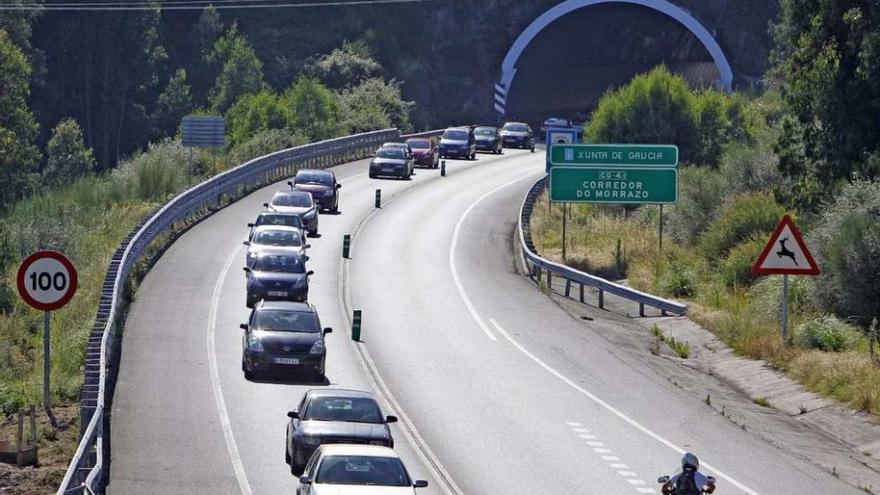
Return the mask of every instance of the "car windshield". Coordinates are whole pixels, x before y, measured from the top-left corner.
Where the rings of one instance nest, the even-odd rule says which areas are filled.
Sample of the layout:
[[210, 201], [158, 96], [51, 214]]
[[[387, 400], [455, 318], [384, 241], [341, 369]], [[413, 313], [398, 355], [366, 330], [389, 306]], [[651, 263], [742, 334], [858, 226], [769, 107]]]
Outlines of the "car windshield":
[[256, 233], [254, 240], [254, 244], [274, 246], [297, 247], [301, 245], [301, 239], [299, 233], [295, 231], [283, 230], [264, 230]]
[[503, 129], [508, 131], [517, 132], [527, 132], [529, 127], [525, 124], [519, 123], [508, 123], [504, 125]]
[[377, 151], [376, 156], [377, 158], [396, 159], [405, 159], [405, 154], [402, 149], [394, 148], [385, 148]]
[[431, 142], [428, 140], [424, 140], [421, 139], [417, 140], [409, 140], [406, 142], [411, 148], [416, 149], [427, 149], [431, 148]]
[[296, 174], [295, 181], [296, 184], [311, 184], [332, 185], [332, 175], [326, 172], [312, 171], [301, 171]]
[[373, 485], [399, 487], [410, 486], [411, 482], [402, 463], [399, 459], [391, 457], [344, 455], [332, 455], [322, 459], [315, 482], [327, 484], [360, 485]]
[[266, 255], [258, 256], [252, 268], [256, 271], [275, 272], [300, 274], [305, 272], [304, 265], [300, 256], [286, 255]]
[[308, 193], [298, 193], [294, 194], [286, 193], [278, 194], [272, 199], [272, 205], [275, 206], [302, 207], [312, 207], [312, 196]]
[[468, 140], [468, 132], [460, 130], [448, 130], [444, 132], [442, 138], [444, 139], [460, 141], [464, 141]]
[[267, 225], [288, 226], [302, 229], [303, 227], [301, 216], [291, 214], [287, 215], [279, 214], [265, 214], [259, 216], [255, 224], [256, 226]]
[[495, 128], [478, 128], [476, 129], [475, 130], [475, 134], [479, 136], [494, 136], [495, 132]]
[[256, 312], [253, 327], [257, 330], [266, 331], [283, 332], [320, 333], [321, 330], [315, 313], [275, 310], [260, 310]]
[[309, 401], [303, 416], [303, 420], [332, 421], [369, 423], [378, 424], [384, 422], [375, 400], [368, 398], [328, 397], [315, 397]]

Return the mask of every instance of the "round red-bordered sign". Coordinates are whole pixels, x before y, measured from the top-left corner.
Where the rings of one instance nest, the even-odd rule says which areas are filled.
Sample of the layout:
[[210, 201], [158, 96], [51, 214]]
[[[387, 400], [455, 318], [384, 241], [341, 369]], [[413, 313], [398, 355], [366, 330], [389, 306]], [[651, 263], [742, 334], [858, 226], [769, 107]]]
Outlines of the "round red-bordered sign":
[[36, 309], [44, 311], [51, 311], [59, 309], [68, 303], [76, 292], [78, 279], [76, 269], [70, 260], [60, 252], [47, 250], [35, 252], [22, 262], [17, 273], [17, 287], [20, 295], [25, 302]]

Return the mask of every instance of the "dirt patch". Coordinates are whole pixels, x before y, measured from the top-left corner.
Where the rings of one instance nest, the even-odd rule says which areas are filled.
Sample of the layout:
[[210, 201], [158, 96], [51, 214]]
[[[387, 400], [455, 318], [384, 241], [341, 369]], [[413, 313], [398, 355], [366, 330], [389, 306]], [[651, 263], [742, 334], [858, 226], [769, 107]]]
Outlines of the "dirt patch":
[[[31, 495], [55, 493], [63, 478], [71, 458], [75, 452], [79, 438], [78, 402], [52, 408], [60, 426], [57, 431], [53, 429], [42, 408], [36, 410], [38, 457], [39, 464], [35, 466], [18, 467], [13, 464], [0, 464], [0, 495]], [[18, 428], [15, 416], [9, 416], [0, 425], [0, 439], [15, 443]], [[25, 435], [27, 438], [29, 426], [26, 419]]]

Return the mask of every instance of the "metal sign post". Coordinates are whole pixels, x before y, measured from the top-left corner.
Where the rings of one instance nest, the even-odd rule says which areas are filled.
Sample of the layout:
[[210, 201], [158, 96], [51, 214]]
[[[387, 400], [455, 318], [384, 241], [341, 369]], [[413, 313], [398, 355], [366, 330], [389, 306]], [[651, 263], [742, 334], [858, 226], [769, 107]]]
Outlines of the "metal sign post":
[[29, 305], [44, 312], [43, 348], [44, 352], [43, 407], [53, 427], [57, 429], [57, 421], [51, 409], [50, 377], [51, 373], [51, 311], [59, 309], [69, 302], [77, 289], [77, 271], [68, 258], [59, 252], [51, 251], [39, 251], [26, 258], [20, 265], [17, 275], [17, 287], [22, 299]]

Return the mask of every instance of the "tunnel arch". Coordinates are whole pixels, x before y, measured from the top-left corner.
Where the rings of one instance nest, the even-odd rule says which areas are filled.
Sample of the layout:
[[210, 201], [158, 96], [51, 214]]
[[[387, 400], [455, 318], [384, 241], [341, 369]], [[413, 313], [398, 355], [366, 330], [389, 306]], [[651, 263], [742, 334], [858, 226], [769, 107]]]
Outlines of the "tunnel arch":
[[727, 59], [720, 46], [708, 30], [686, 11], [666, 0], [566, 0], [546, 11], [525, 28], [509, 49], [503, 61], [500, 82], [495, 84], [495, 111], [501, 119], [506, 113], [506, 101], [517, 72], [516, 64], [529, 45], [542, 31], [558, 19], [579, 9], [602, 4], [631, 4], [646, 7], [671, 17], [695, 35], [708, 52], [720, 73], [720, 85], [727, 91], [732, 90], [733, 72]]

